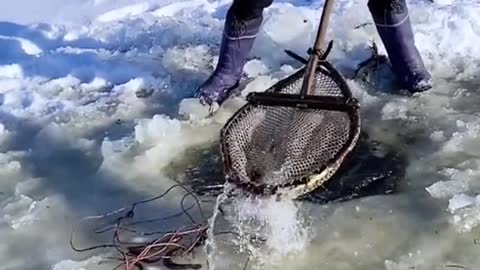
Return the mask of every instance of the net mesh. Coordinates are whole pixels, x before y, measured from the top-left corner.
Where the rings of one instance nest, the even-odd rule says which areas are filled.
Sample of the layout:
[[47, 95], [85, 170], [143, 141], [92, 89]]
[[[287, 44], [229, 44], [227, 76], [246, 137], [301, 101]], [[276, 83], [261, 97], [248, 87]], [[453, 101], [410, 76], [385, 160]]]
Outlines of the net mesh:
[[[269, 186], [282, 185], [298, 181], [323, 167], [334, 159], [345, 145], [349, 143], [352, 125], [352, 119], [348, 112], [313, 109], [300, 109], [292, 107], [270, 106], [253, 106], [247, 105], [231, 119], [224, 132], [224, 152], [228, 157], [230, 162], [228, 170], [229, 178], [237, 181], [264, 184]], [[342, 89], [326, 70], [320, 68], [316, 73], [313, 88], [316, 96], [344, 97]], [[297, 73], [291, 77], [278, 84], [266, 91], [293, 94], [299, 94], [303, 80], [302, 73]]]

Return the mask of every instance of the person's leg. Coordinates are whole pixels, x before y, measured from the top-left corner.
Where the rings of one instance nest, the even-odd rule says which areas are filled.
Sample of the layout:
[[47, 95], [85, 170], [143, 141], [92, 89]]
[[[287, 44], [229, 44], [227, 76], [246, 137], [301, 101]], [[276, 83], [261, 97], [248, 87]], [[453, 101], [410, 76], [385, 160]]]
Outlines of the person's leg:
[[411, 92], [421, 92], [432, 88], [432, 80], [431, 76], [425, 67], [421, 56], [415, 44], [414, 36], [409, 16], [407, 5], [405, 0], [369, 0], [368, 7], [371, 13], [378, 32], [385, 47], [392, 66], [393, 71], [403, 86]]
[[235, 0], [227, 12], [223, 35], [218, 63], [214, 73], [198, 88], [196, 96], [205, 104], [210, 105], [215, 102], [220, 104], [224, 102], [238, 85], [247, 57], [252, 47], [263, 20], [263, 10], [271, 4], [273, 0]]

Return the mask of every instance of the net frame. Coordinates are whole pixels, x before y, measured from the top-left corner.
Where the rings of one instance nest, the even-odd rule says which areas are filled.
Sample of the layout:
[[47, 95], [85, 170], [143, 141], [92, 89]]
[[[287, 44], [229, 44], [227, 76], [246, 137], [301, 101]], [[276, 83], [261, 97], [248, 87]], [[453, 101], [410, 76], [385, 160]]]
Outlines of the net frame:
[[[227, 138], [230, 136], [236, 122], [237, 123], [250, 112], [260, 105], [251, 103], [247, 103], [235, 113], [226, 123], [222, 129], [220, 139], [222, 159], [226, 181], [232, 183], [241, 188], [251, 193], [259, 195], [271, 195], [276, 194], [295, 198], [308, 193], [316, 189], [331, 179], [355, 147], [360, 134], [360, 126], [359, 105], [357, 100], [353, 97], [350, 89], [340, 73], [327, 61], [323, 60], [318, 62], [315, 71], [314, 95], [305, 97], [305, 99], [313, 99], [315, 104], [316, 109], [334, 111], [341, 111], [347, 113], [349, 120], [349, 125], [348, 138], [338, 151], [326, 162], [317, 168], [302, 176], [287, 182], [274, 185], [265, 183], [258, 183], [239, 177], [232, 165], [234, 160], [230, 152], [230, 145]], [[268, 93], [291, 94], [299, 95], [301, 90], [301, 83], [307, 67], [303, 67], [291, 75], [279, 81], [265, 91]], [[328, 87], [322, 89], [322, 82], [317, 80], [323, 76], [327, 76], [334, 84], [337, 89], [336, 93], [329, 93]], [[294, 83], [298, 86], [295, 93], [286, 90]], [[331, 106], [331, 100], [341, 103], [340, 106]]]

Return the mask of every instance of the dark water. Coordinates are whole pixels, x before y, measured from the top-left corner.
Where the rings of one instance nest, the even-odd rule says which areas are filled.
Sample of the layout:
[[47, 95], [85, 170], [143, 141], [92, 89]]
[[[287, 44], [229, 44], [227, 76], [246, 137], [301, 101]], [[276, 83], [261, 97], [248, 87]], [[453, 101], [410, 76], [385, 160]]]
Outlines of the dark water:
[[[402, 153], [392, 148], [369, 139], [367, 134], [363, 133], [355, 149], [337, 172], [324, 187], [304, 196], [298, 199], [322, 204], [338, 202], [368, 196], [393, 193], [397, 191], [398, 185], [403, 178], [406, 166], [406, 160]], [[223, 172], [223, 165], [220, 153], [220, 146], [217, 142], [204, 147], [191, 148], [181, 159], [175, 161], [171, 164], [169, 173], [171, 177], [175, 178], [193, 189], [198, 195], [210, 197], [217, 196], [222, 193], [224, 181]]]

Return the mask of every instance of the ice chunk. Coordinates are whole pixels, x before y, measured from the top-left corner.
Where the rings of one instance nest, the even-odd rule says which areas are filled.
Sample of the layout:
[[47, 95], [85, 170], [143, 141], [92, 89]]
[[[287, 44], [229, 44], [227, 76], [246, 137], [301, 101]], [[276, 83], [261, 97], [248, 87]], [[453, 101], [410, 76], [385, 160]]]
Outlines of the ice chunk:
[[118, 9], [112, 10], [105, 13], [98, 17], [97, 20], [101, 22], [109, 22], [122, 19], [124, 18], [138, 15], [147, 11], [150, 9], [150, 4], [146, 2], [142, 3], [141, 3], [123, 7]]
[[17, 201], [13, 202], [10, 203], [5, 206], [3, 210], [6, 215], [6, 216], [11, 217], [18, 214], [19, 212], [29, 208], [29, 207], [33, 202], [33, 201], [30, 197], [23, 195], [21, 195], [18, 199]]
[[210, 54], [208, 46], [204, 45], [200, 45], [196, 46], [192, 46], [184, 47], [176, 46], [167, 50], [163, 57], [162, 62], [163, 66], [169, 70], [173, 71], [178, 70], [204, 71], [207, 66], [212, 63], [212, 58]]
[[305, 51], [306, 41], [312, 40], [314, 34], [317, 26], [313, 24], [313, 21], [309, 20], [303, 10], [292, 6], [279, 6], [279, 12], [266, 19], [263, 29], [272, 40], [280, 47], [287, 49]]
[[10, 40], [18, 43], [19, 46], [22, 51], [25, 55], [37, 56], [43, 52], [37, 45], [30, 40], [24, 38], [16, 37], [4, 36], [0, 34], [0, 40]]
[[[24, 76], [22, 67], [18, 64], [9, 64], [11, 65], [6, 65], [0, 66], [0, 79], [4, 78], [19, 79], [23, 78]], [[1, 90], [1, 86], [0, 88]]]
[[95, 256], [83, 261], [64, 260], [58, 263], [53, 266], [53, 270], [87, 270], [100, 269], [98, 268], [102, 266], [101, 265], [100, 263], [105, 259], [99, 256]]
[[475, 203], [475, 198], [468, 196], [464, 194], [460, 194], [452, 197], [449, 201], [449, 205], [448, 207], [451, 213], [454, 213], [456, 210], [467, 207]]
[[255, 59], [246, 63], [244, 70], [248, 77], [256, 77], [258, 76], [267, 74], [269, 71], [269, 69], [262, 61]]
[[0, 145], [1, 147], [3, 143], [9, 138], [11, 133], [6, 128], [1, 122], [0, 124]]
[[435, 3], [435, 4], [440, 5], [452, 5], [454, 1], [452, 0], [436, 0]]
[[43, 52], [36, 44], [29, 40], [21, 38], [17, 38], [25, 54], [29, 55], [36, 56], [42, 53]]
[[197, 10], [201, 8], [203, 8], [207, 11], [213, 12], [215, 9], [212, 8], [210, 4], [206, 1], [191, 0], [189, 1], [180, 1], [167, 5], [152, 12], [153, 15], [160, 17], [166, 16], [167, 17], [172, 17], [181, 12], [187, 9], [193, 9]]
[[400, 104], [399, 102], [389, 102], [383, 107], [382, 112], [382, 118], [383, 120], [402, 119], [406, 119], [407, 117], [407, 113], [408, 109], [407, 108], [404, 104]]
[[64, 201], [59, 196], [47, 197], [44, 199], [39, 201], [35, 201], [31, 198], [24, 195], [20, 195], [18, 201], [8, 204], [5, 208], [5, 213], [4, 218], [14, 230], [18, 230], [26, 226], [32, 225], [38, 222], [50, 222], [50, 219], [60, 217], [64, 212]]
[[474, 228], [480, 225], [480, 207], [469, 207], [465, 208], [459, 209], [455, 212], [455, 214], [452, 218], [452, 222], [455, 226], [455, 229], [460, 232], [464, 233], [469, 232]]
[[281, 66], [280, 70], [286, 74], [290, 74], [296, 71], [295, 70], [291, 65], [285, 65], [285, 64]]
[[138, 124], [135, 128], [135, 137], [138, 142], [145, 145], [154, 145], [161, 142], [164, 143], [167, 141], [171, 141], [174, 145], [177, 135], [180, 134], [181, 126], [179, 120], [170, 119], [163, 115], [156, 115], [151, 119], [141, 119]]
[[210, 115], [212, 109], [209, 108], [209, 106], [206, 106], [200, 103], [199, 99], [195, 98], [187, 98], [182, 100], [179, 106], [179, 114], [188, 118], [188, 119], [195, 120], [203, 119]]
[[437, 131], [433, 132], [430, 136], [431, 140], [435, 142], [441, 142], [445, 140], [446, 139], [443, 131]]
[[465, 192], [469, 190], [469, 186], [467, 182], [465, 181], [439, 181], [428, 187], [425, 189], [429, 192], [432, 197], [437, 198], [449, 198], [454, 195], [457, 194]]
[[101, 91], [109, 87], [110, 87], [110, 83], [108, 82], [103, 78], [99, 77], [95, 77], [91, 82], [87, 83], [82, 83], [80, 86], [82, 89], [88, 92], [93, 91]]
[[266, 75], [267, 76], [260, 76], [256, 78], [251, 82], [247, 84], [247, 86], [243, 89], [242, 94], [242, 95], [246, 97], [249, 93], [254, 92], [263, 92], [265, 91], [279, 80], [275, 79], [270, 76]]

